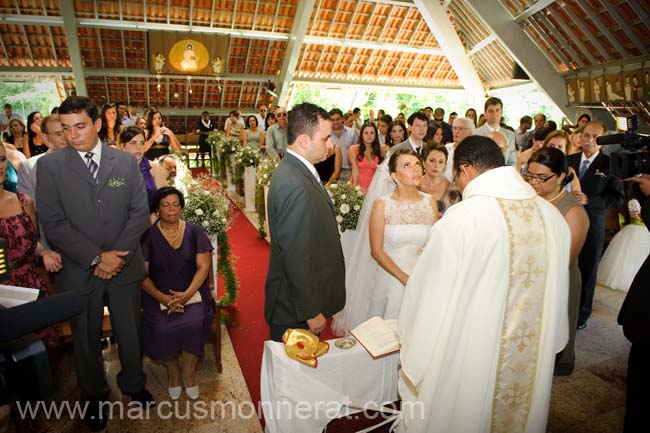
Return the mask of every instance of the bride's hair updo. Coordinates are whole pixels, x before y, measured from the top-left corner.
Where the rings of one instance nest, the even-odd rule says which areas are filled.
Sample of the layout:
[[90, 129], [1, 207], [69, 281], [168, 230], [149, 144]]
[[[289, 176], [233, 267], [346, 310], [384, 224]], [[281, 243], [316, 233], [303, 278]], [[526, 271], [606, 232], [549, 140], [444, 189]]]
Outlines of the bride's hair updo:
[[417, 157], [421, 162], [421, 159], [417, 152], [416, 152], [411, 148], [406, 148], [404, 149], [399, 149], [393, 153], [390, 157], [388, 164], [389, 172], [392, 173], [396, 172], [397, 166], [397, 161], [400, 156], [407, 155], [411, 155]]

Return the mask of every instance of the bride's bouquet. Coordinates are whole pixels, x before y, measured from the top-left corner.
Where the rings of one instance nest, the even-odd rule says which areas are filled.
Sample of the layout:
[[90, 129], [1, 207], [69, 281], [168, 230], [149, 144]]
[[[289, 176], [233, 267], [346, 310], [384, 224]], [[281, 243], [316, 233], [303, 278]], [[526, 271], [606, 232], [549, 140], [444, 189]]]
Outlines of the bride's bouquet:
[[325, 187], [333, 202], [336, 214], [336, 220], [339, 226], [339, 230], [341, 233], [347, 230], [356, 230], [358, 220], [365, 196], [363, 191], [359, 186], [353, 187], [349, 182], [333, 183], [332, 185]]

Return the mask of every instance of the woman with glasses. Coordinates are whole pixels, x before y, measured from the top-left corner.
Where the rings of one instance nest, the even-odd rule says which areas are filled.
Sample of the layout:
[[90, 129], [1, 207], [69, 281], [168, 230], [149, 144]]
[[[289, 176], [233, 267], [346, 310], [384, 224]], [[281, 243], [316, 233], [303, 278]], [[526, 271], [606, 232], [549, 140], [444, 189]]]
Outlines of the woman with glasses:
[[121, 120], [118, 119], [116, 105], [115, 103], [107, 103], [102, 106], [101, 115], [102, 126], [98, 134], [101, 141], [106, 145], [114, 148], [118, 148], [117, 142], [121, 127]]
[[578, 256], [584, 244], [589, 226], [589, 220], [587, 214], [582, 205], [565, 187], [573, 178], [573, 174], [569, 174], [566, 156], [559, 149], [544, 147], [535, 152], [530, 158], [527, 171], [523, 178], [534, 188], [538, 195], [555, 205], [563, 215], [570, 229], [571, 234], [570, 261], [569, 267], [570, 271], [569, 298], [568, 314], [569, 318], [569, 340], [564, 350], [556, 356], [555, 375], [570, 375], [575, 367], [575, 338], [578, 320], [578, 312], [580, 307], [581, 285], [581, 275], [578, 266]]

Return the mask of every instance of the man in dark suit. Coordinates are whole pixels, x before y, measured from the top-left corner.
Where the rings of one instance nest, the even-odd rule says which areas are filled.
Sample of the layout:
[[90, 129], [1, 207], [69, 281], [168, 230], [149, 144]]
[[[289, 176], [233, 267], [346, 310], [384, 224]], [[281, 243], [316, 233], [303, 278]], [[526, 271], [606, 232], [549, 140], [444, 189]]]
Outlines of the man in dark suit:
[[107, 422], [103, 401], [107, 399], [110, 390], [105, 378], [100, 343], [104, 304], [110, 310], [113, 335], [117, 339], [121, 369], [117, 376], [117, 383], [122, 392], [139, 404], [154, 403], [151, 394], [144, 389], [146, 379], [142, 367], [141, 334], [141, 292], [140, 283], [145, 271], [139, 239], [148, 226], [149, 216], [146, 190], [136, 159], [130, 154], [103, 145], [97, 134], [101, 126], [101, 120], [97, 109], [87, 97], [71, 96], [60, 105], [59, 114], [68, 147], [44, 156], [38, 161], [36, 199], [46, 238], [52, 247], [61, 253], [64, 268], [55, 275], [56, 288], [63, 291], [78, 291], [85, 299], [82, 313], [71, 320], [76, 372], [82, 399], [90, 402], [84, 419], [92, 431], [103, 430]]
[[201, 166], [205, 168], [205, 154], [207, 153], [210, 158], [211, 156], [211, 148], [209, 143], [207, 143], [207, 138], [210, 132], [216, 129], [216, 125], [211, 121], [208, 111], [203, 111], [202, 114], [201, 119], [198, 120], [196, 129], [196, 133], [199, 134], [199, 149], [196, 155], [196, 162], [198, 167], [198, 161], [200, 155], [201, 162]]
[[407, 120], [409, 127], [410, 134], [406, 140], [401, 143], [397, 144], [390, 149], [391, 154], [401, 149], [413, 149], [416, 153], [421, 154], [422, 148], [427, 131], [428, 123], [428, 119], [424, 113], [418, 111], [411, 114]]
[[270, 328], [271, 340], [280, 341], [284, 332], [290, 328], [302, 328], [318, 335], [326, 326], [326, 318], [341, 310], [345, 303], [345, 267], [333, 205], [320, 180], [314, 164], [324, 160], [332, 144], [329, 139], [331, 128], [328, 112], [308, 102], [296, 106], [289, 112], [288, 127], [288, 146], [286, 154], [273, 176], [268, 195], [269, 226], [272, 240], [270, 259], [265, 291], [265, 318]]
[[590, 225], [584, 245], [579, 256], [579, 266], [582, 279], [581, 300], [578, 324], [578, 329], [583, 329], [590, 316], [595, 289], [598, 266], [603, 252], [605, 229], [605, 216], [607, 208], [620, 208], [624, 202], [624, 194], [622, 181], [610, 174], [610, 158], [600, 152], [601, 146], [596, 144], [596, 138], [604, 134], [606, 126], [600, 122], [592, 121], [587, 124], [581, 136], [582, 153], [571, 155], [567, 158], [570, 165], [580, 177], [581, 191], [573, 192], [577, 199], [584, 205], [589, 217]]

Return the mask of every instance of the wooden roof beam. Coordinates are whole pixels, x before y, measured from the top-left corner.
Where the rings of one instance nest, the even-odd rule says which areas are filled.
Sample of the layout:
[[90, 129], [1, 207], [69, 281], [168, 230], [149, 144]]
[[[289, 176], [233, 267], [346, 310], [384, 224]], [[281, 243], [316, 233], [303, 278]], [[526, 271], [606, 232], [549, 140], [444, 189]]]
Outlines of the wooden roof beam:
[[540, 88], [570, 120], [575, 117], [575, 108], [569, 107], [564, 85], [564, 81], [555, 68], [528, 36], [517, 22], [513, 20], [511, 15], [501, 3], [496, 4], [482, 0], [466, 0], [467, 5], [472, 8], [477, 15], [481, 17], [487, 26], [497, 37], [502, 46]]
[[414, 0], [422, 16], [444, 52], [447, 56], [448, 60], [466, 91], [472, 95], [484, 95], [485, 91], [479, 76], [475, 69], [467, 52], [454, 27], [448, 17], [446, 9], [437, 1]]

